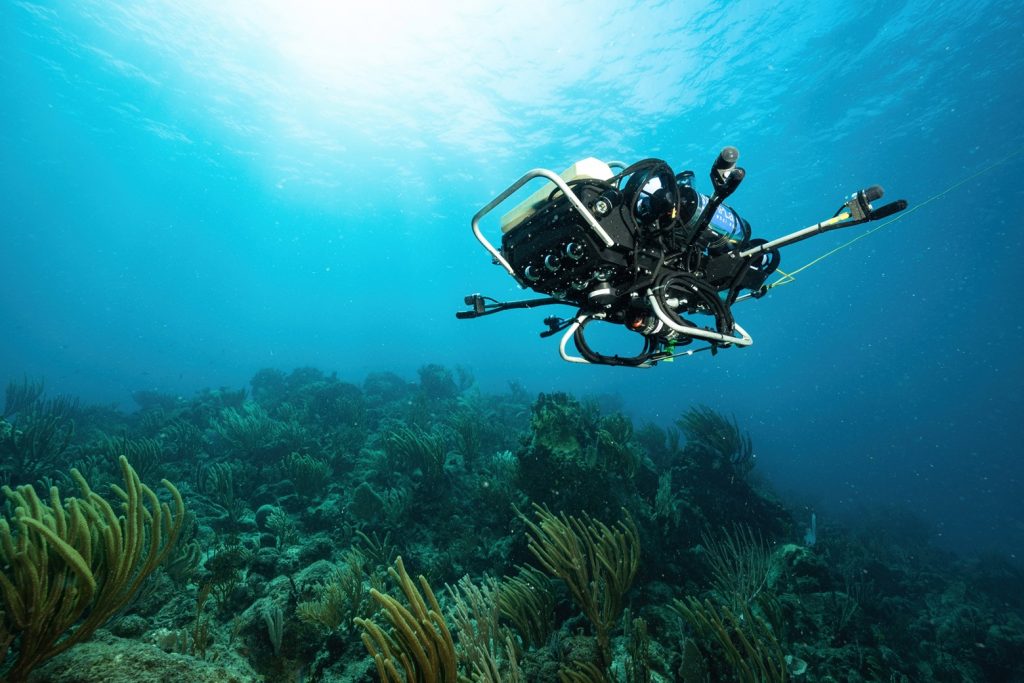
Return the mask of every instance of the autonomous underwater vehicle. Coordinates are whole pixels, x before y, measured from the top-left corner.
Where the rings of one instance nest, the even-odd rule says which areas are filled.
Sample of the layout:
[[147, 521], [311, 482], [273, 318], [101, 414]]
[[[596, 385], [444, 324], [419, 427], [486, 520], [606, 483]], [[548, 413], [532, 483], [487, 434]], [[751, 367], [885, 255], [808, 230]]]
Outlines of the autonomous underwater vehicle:
[[[764, 283], [780, 264], [779, 249], [821, 233], [884, 218], [907, 208], [904, 199], [874, 209], [872, 203], [884, 196], [881, 186], [871, 186], [849, 196], [831, 218], [770, 241], [752, 236], [750, 224], [724, 202], [746, 177], [736, 147], [723, 148], [709, 172], [714, 192], [708, 196], [696, 190], [692, 171], [675, 174], [665, 161], [650, 158], [630, 165], [587, 158], [558, 175], [548, 169], [532, 169], [480, 210], [472, 219], [473, 235], [518, 284], [547, 297], [506, 303], [475, 293], [464, 298], [469, 310], [456, 312], [458, 318], [475, 318], [507, 310], [560, 304], [576, 307], [576, 313], [569, 318], [547, 317], [542, 337], [563, 333], [558, 351], [567, 362], [644, 367], [699, 351], [752, 345], [752, 337], [733, 319], [732, 307], [736, 302], [763, 297], [771, 286]], [[585, 331], [595, 320], [620, 325], [644, 337], [642, 352], [634, 356], [607, 355], [595, 351], [586, 340]], [[501, 249], [496, 248], [482, 233], [480, 221], [529, 182], [540, 177], [551, 181], [501, 217]], [[698, 340], [707, 344], [698, 348], [680, 349]], [[571, 339], [579, 355], [567, 350]]]

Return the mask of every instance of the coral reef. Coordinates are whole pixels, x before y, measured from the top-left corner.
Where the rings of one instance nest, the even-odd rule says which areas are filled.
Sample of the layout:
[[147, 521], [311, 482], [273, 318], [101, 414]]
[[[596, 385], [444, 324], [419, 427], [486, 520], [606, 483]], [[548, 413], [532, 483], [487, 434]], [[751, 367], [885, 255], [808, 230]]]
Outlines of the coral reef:
[[[3, 590], [0, 673], [8, 681], [210, 680], [248, 682], [489, 681], [658, 683], [664, 681], [905, 681], [1024, 680], [1024, 571], [1002, 556], [963, 560], [933, 549], [921, 524], [889, 509], [857, 528], [842, 528], [821, 517], [813, 538], [758, 476], [753, 442], [735, 419], [704, 405], [683, 407], [673, 424], [635, 424], [613, 400], [554, 393], [533, 397], [513, 383], [505, 393], [483, 393], [467, 371], [426, 364], [412, 380], [387, 372], [347, 381], [313, 368], [260, 370], [249, 390], [210, 389], [187, 398], [137, 391], [138, 411], [126, 414], [65, 398], [45, 399], [43, 383], [26, 379], [10, 384], [0, 427], [0, 474], [9, 485], [0, 533], [0, 584]], [[83, 483], [116, 480], [112, 503]], [[165, 478], [163, 498], [141, 484]], [[76, 487], [78, 499], [59, 496]]]

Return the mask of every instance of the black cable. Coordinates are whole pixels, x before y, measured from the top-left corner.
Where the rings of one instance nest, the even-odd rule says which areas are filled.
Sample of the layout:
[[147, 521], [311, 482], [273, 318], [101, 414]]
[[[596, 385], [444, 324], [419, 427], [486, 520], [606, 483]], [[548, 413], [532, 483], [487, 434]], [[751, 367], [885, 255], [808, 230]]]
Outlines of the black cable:
[[[579, 178], [568, 181], [567, 184], [574, 193], [579, 199], [579, 194], [575, 189], [576, 187], [593, 186], [596, 190], [603, 191], [614, 189], [614, 185], [609, 181], [602, 181], [591, 178]], [[548, 195], [548, 202], [553, 201], [562, 190], [556, 186]]]
[[615, 356], [607, 356], [593, 351], [585, 340], [584, 328], [592, 321], [588, 320], [581, 323], [575, 332], [573, 337], [574, 343], [581, 356], [590, 363], [614, 366], [636, 367], [650, 361], [657, 351], [657, 342], [648, 337], [644, 336], [644, 349], [639, 355], [630, 357]]
[[695, 294], [698, 300], [715, 319], [716, 331], [721, 334], [732, 334], [734, 327], [734, 320], [729, 307], [721, 300], [716, 289], [701, 280], [689, 275], [677, 274], [667, 274], [652, 290], [659, 299], [665, 314], [677, 324], [682, 325], [690, 324], [681, 318], [672, 306], [667, 305], [670, 292], [670, 288], [677, 287], [688, 295]]

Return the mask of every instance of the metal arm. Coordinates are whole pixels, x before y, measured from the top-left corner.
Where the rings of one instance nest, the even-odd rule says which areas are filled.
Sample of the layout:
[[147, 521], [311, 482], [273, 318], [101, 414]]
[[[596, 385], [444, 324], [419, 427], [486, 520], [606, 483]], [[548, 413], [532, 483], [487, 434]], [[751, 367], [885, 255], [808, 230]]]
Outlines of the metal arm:
[[844, 223], [852, 216], [848, 213], [844, 212], [832, 218], [794, 232], [766, 243], [751, 248], [738, 253], [738, 258], [746, 258], [759, 255], [768, 251], [795, 243], [821, 233], [840, 228], [855, 225], [860, 223]]

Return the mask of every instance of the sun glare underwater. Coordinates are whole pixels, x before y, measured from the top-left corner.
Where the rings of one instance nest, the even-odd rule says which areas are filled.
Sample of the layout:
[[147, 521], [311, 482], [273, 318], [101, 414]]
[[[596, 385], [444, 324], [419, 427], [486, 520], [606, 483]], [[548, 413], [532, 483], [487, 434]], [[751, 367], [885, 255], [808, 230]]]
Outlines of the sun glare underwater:
[[981, 2], [618, 2], [416, 3], [15, 0], [0, 7], [2, 187], [0, 379], [7, 387], [0, 420], [0, 681], [528, 681], [533, 682], [1024, 681], [1024, 531], [1020, 261], [1024, 197], [1024, 5]]

